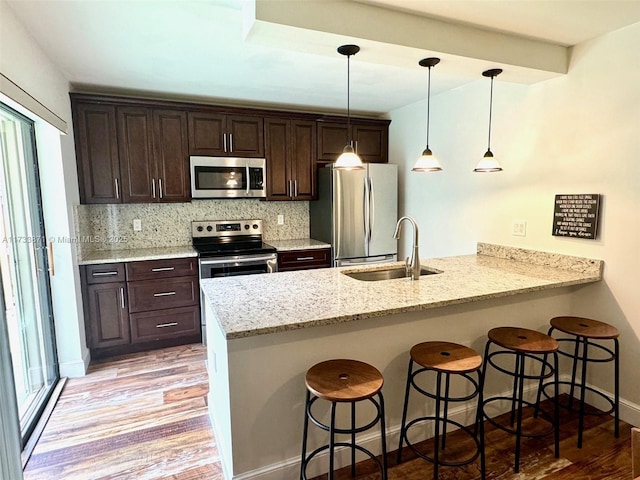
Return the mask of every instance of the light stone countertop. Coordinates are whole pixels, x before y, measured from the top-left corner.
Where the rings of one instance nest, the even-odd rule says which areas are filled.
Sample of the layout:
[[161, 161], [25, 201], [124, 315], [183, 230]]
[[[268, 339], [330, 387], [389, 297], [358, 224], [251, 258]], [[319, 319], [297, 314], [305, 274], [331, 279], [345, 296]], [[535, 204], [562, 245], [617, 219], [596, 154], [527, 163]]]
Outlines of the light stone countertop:
[[108, 263], [139, 261], [165, 259], [174, 258], [197, 257], [197, 253], [190, 244], [185, 246], [162, 247], [127, 249], [99, 250], [90, 252], [83, 256], [79, 261], [79, 265], [101, 264]]
[[309, 238], [299, 238], [301, 239], [277, 240], [265, 240], [266, 243], [274, 247], [279, 251], [303, 250], [310, 249], [332, 248], [330, 244]]
[[443, 258], [421, 259], [421, 266], [443, 272], [435, 275], [426, 275], [415, 281], [406, 278], [378, 281], [360, 281], [347, 276], [341, 272], [384, 269], [390, 266], [404, 266], [401, 262], [379, 266], [331, 268], [201, 280], [201, 287], [227, 339], [232, 339], [352, 321], [390, 314], [422, 310], [469, 302], [473, 302], [548, 289], [595, 282], [602, 279], [603, 261], [478, 243], [478, 254]]

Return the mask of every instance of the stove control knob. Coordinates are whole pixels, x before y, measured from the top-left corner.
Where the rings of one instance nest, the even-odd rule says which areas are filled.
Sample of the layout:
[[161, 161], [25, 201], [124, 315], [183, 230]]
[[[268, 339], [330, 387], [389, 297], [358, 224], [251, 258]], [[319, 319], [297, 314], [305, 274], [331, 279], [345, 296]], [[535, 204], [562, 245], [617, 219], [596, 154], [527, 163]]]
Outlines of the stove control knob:
[[250, 228], [248, 224], [245, 224], [244, 226], [245, 230], [248, 230]]
[[207, 231], [210, 232], [213, 230], [213, 227], [210, 225], [206, 227]]
[[253, 229], [258, 229], [258, 225], [257, 224], [253, 224]]
[[203, 227], [202, 226], [198, 226], [197, 229], [198, 232], [202, 232], [203, 231]]

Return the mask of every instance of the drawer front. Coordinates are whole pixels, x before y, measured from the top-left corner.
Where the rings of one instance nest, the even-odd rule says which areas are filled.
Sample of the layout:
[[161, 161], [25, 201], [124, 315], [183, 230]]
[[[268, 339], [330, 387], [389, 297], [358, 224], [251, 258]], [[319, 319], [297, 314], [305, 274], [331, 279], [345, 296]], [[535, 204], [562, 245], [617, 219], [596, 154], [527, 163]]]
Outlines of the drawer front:
[[125, 282], [125, 267], [123, 263], [110, 263], [108, 264], [103, 264], [85, 265], [84, 269], [86, 281], [87, 284], [96, 284], [120, 282]]
[[279, 252], [278, 255], [278, 267], [279, 271], [329, 267], [330, 267], [331, 257], [331, 250], [327, 248], [325, 249], [316, 249], [298, 250]]
[[158, 260], [127, 262], [126, 267], [127, 277], [128, 281], [150, 280], [155, 279], [162, 278], [186, 276], [198, 275], [198, 265], [197, 258], [193, 257], [187, 258], [178, 258], [162, 260]]
[[185, 306], [196, 305], [199, 303], [199, 285], [197, 277], [178, 277], [156, 280], [149, 280], [127, 283], [129, 303], [129, 312], [131, 313], [172, 308]]
[[131, 333], [131, 338], [133, 343], [137, 343], [155, 341], [168, 338], [179, 337], [196, 334], [200, 333], [200, 311], [198, 306], [193, 306], [170, 309], [159, 312], [143, 312], [130, 315]]

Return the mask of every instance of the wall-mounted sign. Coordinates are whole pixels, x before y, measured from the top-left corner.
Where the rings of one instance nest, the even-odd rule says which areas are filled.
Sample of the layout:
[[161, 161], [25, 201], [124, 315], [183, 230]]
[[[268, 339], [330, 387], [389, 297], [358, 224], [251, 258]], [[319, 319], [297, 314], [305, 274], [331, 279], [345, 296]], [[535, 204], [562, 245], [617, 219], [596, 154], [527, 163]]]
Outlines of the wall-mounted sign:
[[557, 194], [555, 198], [553, 225], [552, 235], [559, 236], [587, 239], [596, 239], [597, 232], [601, 194]]

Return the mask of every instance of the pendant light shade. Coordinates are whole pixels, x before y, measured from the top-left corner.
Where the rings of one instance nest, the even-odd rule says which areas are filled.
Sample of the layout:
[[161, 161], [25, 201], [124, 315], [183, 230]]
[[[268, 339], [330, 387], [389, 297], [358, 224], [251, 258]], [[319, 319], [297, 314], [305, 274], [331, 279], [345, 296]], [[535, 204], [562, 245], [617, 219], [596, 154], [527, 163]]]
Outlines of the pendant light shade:
[[493, 84], [494, 78], [502, 72], [502, 69], [492, 69], [482, 72], [483, 77], [490, 77], [491, 79], [489, 121], [488, 146], [487, 151], [479, 162], [473, 172], [485, 173], [502, 171], [502, 168], [500, 164], [494, 157], [490, 147], [491, 137], [492, 106], [493, 88]]
[[432, 57], [423, 59], [419, 63], [420, 66], [428, 68], [427, 110], [426, 123], [426, 147], [414, 165], [411, 171], [422, 172], [432, 172], [441, 171], [442, 167], [438, 158], [434, 156], [429, 146], [429, 131], [430, 109], [430, 100], [431, 68], [439, 63], [441, 59]]
[[347, 56], [347, 143], [343, 150], [343, 152], [338, 158], [333, 168], [349, 170], [359, 169], [363, 169], [364, 166], [360, 158], [355, 152], [352, 145], [351, 129], [350, 124], [350, 57], [359, 52], [360, 47], [356, 45], [344, 45], [337, 48], [338, 53]]

